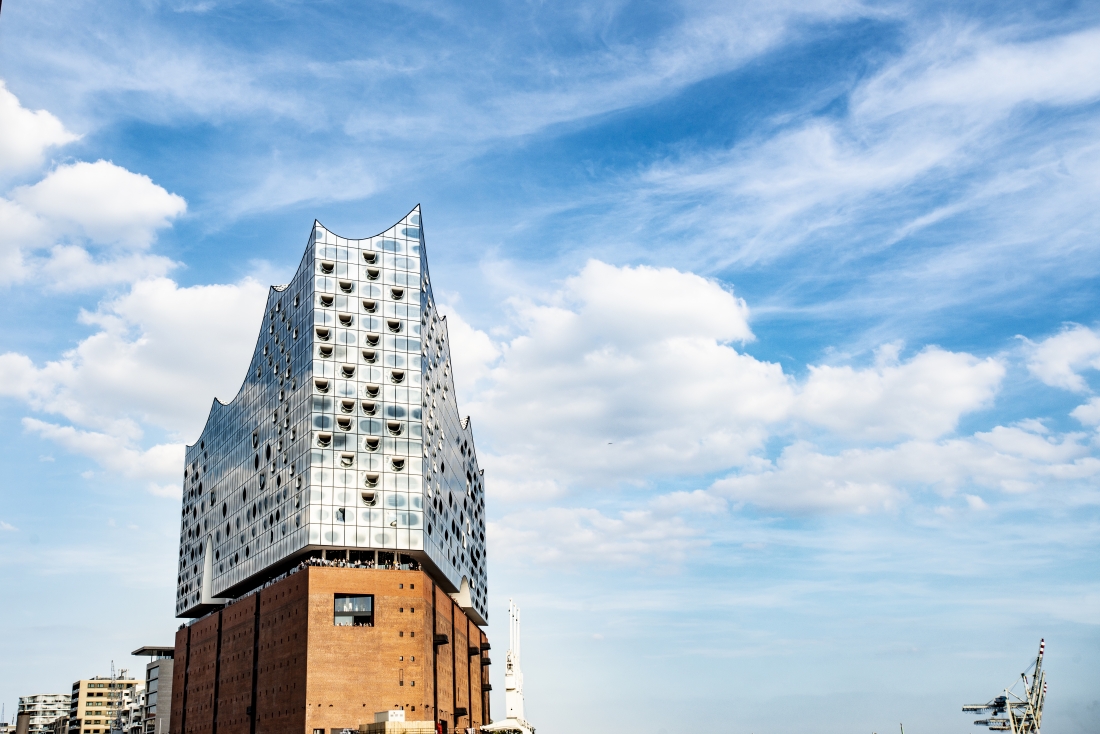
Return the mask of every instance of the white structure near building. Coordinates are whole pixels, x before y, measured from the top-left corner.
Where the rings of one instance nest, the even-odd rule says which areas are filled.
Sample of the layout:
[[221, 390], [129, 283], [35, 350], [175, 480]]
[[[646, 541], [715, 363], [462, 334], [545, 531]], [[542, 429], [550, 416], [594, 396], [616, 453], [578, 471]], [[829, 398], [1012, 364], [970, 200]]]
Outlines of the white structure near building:
[[69, 713], [71, 698], [69, 694], [38, 694], [19, 698], [18, 715], [27, 717], [27, 734], [45, 734], [50, 731], [53, 722]]
[[366, 565], [415, 562], [433, 575], [478, 625], [487, 619], [484, 490], [469, 419], [461, 419], [456, 402], [446, 319], [439, 314], [431, 288], [419, 205], [395, 225], [378, 235], [357, 239], [339, 237], [315, 221], [303, 259], [289, 284], [270, 289], [252, 362], [238, 394], [227, 404], [215, 399], [199, 441], [186, 448], [176, 602], [177, 617], [202, 617], [320, 551], [348, 552], [351, 559]]
[[523, 690], [523, 677], [520, 664], [520, 609], [510, 599], [509, 604], [509, 648], [507, 652], [505, 666], [505, 697], [506, 719], [481, 727], [481, 732], [496, 732], [502, 734], [534, 734], [535, 728], [525, 720]]

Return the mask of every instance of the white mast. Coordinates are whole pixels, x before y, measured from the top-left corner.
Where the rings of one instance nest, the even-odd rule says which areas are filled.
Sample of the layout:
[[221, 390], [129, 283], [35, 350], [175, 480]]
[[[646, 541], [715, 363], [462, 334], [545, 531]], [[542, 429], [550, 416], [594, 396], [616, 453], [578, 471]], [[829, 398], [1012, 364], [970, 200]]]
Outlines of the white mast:
[[506, 658], [505, 677], [505, 690], [506, 718], [524, 721], [523, 681], [520, 663], [520, 610], [510, 598], [509, 603], [509, 647]]
[[510, 599], [509, 604], [509, 648], [506, 655], [505, 668], [505, 699], [506, 719], [480, 727], [483, 732], [493, 732], [497, 734], [534, 734], [535, 730], [524, 718], [523, 679], [520, 663], [521, 639], [520, 608]]

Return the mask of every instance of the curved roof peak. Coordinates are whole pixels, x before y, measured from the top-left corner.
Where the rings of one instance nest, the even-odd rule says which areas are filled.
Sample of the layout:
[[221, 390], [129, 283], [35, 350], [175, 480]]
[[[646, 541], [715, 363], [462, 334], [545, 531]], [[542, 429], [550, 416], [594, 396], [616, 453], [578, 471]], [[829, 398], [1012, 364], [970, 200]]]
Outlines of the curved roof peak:
[[346, 237], [335, 232], [327, 227], [316, 218], [314, 222], [314, 227], [319, 228], [337, 237], [350, 240], [364, 240], [383, 236], [400, 225], [406, 222], [415, 215], [418, 221], [412, 223], [419, 227], [421, 223], [419, 219], [421, 210], [421, 206], [418, 202], [407, 214], [392, 225], [384, 230], [373, 235], [362, 237]]

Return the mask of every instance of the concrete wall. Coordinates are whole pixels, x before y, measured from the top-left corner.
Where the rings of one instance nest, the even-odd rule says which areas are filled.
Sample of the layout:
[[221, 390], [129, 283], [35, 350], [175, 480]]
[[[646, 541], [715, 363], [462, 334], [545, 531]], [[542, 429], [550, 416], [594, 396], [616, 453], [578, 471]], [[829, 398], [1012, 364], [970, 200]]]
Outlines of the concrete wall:
[[[172, 700], [174, 660], [166, 658], [154, 660], [146, 665], [146, 718], [144, 724], [144, 731], [148, 734], [169, 734], [169, 728]], [[150, 697], [155, 693], [156, 709], [154, 717], [148, 718], [149, 708], [152, 704]], [[150, 676], [155, 670], [156, 676], [156, 692], [150, 692]]]

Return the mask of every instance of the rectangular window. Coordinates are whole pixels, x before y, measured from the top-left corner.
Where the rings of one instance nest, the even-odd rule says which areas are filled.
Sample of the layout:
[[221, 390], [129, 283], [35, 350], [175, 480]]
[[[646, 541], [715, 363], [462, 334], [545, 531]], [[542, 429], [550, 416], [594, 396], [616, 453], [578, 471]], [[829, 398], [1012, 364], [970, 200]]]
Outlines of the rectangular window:
[[334, 599], [334, 626], [373, 626], [374, 619], [373, 612], [373, 595], [335, 594]]

